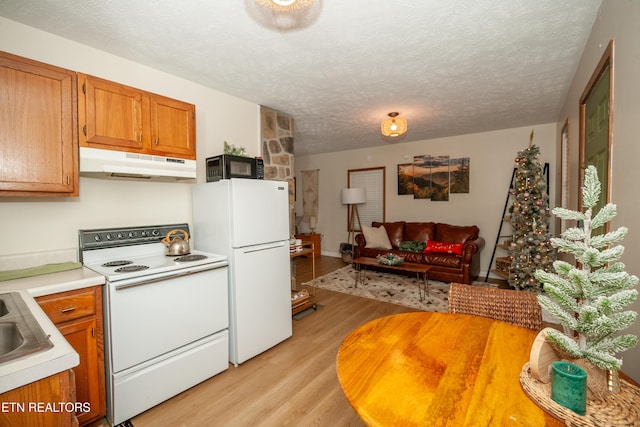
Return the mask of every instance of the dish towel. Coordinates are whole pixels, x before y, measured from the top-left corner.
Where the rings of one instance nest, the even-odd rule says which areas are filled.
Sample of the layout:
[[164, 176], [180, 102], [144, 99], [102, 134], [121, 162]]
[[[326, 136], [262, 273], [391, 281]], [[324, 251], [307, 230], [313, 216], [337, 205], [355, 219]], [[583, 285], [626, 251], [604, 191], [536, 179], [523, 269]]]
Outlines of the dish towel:
[[62, 262], [64, 263], [48, 264], [40, 266], [21, 269], [0, 271], [0, 282], [10, 280], [34, 276], [47, 274], [71, 270], [77, 269], [82, 267], [82, 264], [77, 262]]

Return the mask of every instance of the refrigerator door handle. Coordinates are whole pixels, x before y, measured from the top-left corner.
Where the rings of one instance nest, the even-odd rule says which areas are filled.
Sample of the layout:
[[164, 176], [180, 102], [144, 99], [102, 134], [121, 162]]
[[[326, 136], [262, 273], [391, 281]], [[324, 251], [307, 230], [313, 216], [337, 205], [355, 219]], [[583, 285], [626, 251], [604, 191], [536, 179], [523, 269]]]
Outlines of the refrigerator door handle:
[[278, 242], [274, 243], [258, 245], [245, 248], [244, 253], [258, 252], [259, 251], [268, 250], [281, 247], [289, 243], [287, 242], [281, 241], [283, 242]]

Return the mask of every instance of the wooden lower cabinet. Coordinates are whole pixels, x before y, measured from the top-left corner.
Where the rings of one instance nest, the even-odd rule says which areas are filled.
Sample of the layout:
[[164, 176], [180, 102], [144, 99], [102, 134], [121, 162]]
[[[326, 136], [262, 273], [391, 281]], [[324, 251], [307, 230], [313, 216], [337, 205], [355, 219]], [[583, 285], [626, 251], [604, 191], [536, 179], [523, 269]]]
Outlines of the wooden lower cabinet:
[[0, 416], [0, 424], [4, 427], [48, 427], [52, 426], [69, 427], [78, 426], [78, 420], [73, 411], [74, 405], [74, 389], [73, 370], [64, 371], [6, 392], [1, 395], [2, 409]]
[[100, 285], [76, 290], [39, 297], [35, 299], [66, 339], [79, 355], [80, 364], [73, 369], [75, 376], [76, 401], [80, 409], [76, 414], [80, 425], [85, 425], [104, 417], [106, 412], [104, 366], [104, 347], [102, 309], [102, 290]]

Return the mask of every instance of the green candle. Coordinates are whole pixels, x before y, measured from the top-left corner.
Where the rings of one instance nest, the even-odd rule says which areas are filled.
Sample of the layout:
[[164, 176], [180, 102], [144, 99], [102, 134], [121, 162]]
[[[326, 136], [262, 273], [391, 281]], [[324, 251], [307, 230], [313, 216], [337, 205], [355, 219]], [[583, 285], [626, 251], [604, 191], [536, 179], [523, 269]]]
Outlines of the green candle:
[[552, 400], [565, 407], [572, 410], [580, 415], [586, 415], [586, 410], [587, 374], [584, 369], [576, 365], [562, 361], [557, 361], [552, 363], [552, 373], [551, 377], [552, 385]]

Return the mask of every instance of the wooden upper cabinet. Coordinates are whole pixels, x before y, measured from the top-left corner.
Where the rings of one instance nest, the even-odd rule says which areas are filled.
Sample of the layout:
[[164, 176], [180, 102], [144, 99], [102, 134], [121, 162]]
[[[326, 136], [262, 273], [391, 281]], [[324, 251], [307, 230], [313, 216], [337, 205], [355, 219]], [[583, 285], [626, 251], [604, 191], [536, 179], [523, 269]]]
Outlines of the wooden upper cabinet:
[[195, 135], [195, 105], [156, 95], [151, 95], [150, 100], [151, 120], [152, 146], [152, 150], [163, 153], [168, 156], [172, 156], [196, 160]]
[[91, 76], [78, 73], [78, 90], [80, 94], [78, 105], [80, 146], [176, 157], [196, 160], [195, 141], [195, 106], [190, 104]]
[[148, 101], [143, 91], [125, 86], [84, 74], [78, 73], [78, 83], [80, 96], [78, 102], [78, 110], [80, 130], [80, 145], [94, 148], [115, 149], [123, 151], [134, 151], [138, 152], [144, 148], [145, 141], [147, 145], [150, 137], [149, 127], [144, 125], [143, 116], [149, 116], [149, 108]]
[[0, 196], [78, 196], [78, 148], [76, 102], [77, 94], [75, 72], [6, 53], [0, 51]]

